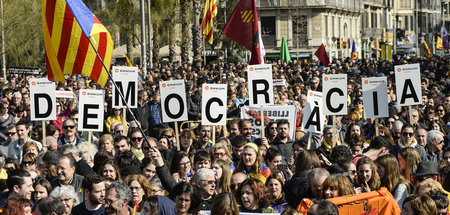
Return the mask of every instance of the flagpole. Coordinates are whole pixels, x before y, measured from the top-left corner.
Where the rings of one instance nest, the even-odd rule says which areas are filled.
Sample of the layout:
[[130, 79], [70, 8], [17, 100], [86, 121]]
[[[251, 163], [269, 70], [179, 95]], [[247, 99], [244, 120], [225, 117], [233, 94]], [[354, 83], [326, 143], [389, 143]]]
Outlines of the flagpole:
[[[112, 76], [110, 72], [100, 55], [89, 37], [85, 35], [96, 54], [98, 58], [102, 64], [108, 75], [108, 79], [111, 80], [112, 83], [116, 89], [118, 89], [118, 87], [116, 83], [112, 80]], [[132, 117], [134, 121], [138, 121], [137, 119], [131, 110], [126, 101], [124, 96], [120, 90], [117, 90], [118, 93], [122, 100], [125, 105], [126, 108]], [[145, 140], [147, 144], [151, 147], [153, 146], [149, 143], [148, 138], [144, 131], [143, 131], [141, 126], [138, 126], [139, 129], [144, 137]], [[125, 123], [124, 121], [124, 126], [126, 126]]]

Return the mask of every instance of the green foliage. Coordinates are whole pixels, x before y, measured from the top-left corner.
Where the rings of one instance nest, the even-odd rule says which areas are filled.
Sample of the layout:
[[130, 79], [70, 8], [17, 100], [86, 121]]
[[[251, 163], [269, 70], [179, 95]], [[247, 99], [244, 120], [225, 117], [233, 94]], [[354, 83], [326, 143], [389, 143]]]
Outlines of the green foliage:
[[[45, 62], [44, 51], [45, 49], [43, 35], [41, 0], [3, 0], [4, 15], [5, 45], [6, 61], [8, 67], [15, 66], [21, 66], [38, 67], [43, 66]], [[0, 39], [0, 47], [1, 45], [1, 37]]]

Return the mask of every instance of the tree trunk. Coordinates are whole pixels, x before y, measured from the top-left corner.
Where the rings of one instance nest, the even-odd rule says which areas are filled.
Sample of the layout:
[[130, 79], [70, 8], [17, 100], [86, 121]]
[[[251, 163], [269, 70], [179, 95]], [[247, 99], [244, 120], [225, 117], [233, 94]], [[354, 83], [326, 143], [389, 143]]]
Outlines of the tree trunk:
[[188, 27], [186, 27], [190, 25], [189, 15], [187, 15], [191, 13], [190, 3], [189, 5], [189, 0], [180, 0], [181, 12], [181, 17], [182, 21], [181, 26], [182, 26], [181, 45], [181, 60], [183, 63], [188, 62], [189, 58], [189, 52], [190, 48], [191, 38], [190, 32]]
[[198, 0], [193, 0], [193, 5], [194, 19], [192, 27], [193, 40], [193, 45], [194, 61], [198, 61], [199, 59], [201, 62], [202, 54], [202, 36], [200, 20], [201, 14], [201, 2]]

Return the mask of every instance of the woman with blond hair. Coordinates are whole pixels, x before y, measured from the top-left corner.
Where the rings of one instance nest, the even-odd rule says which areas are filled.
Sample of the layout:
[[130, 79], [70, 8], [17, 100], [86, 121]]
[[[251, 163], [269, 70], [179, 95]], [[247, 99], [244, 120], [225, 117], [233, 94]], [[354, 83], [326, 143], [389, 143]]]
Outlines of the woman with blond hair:
[[381, 186], [386, 187], [391, 194], [393, 195], [397, 202], [399, 206], [403, 205], [403, 201], [408, 197], [410, 186], [411, 185], [401, 174], [398, 162], [394, 155], [387, 154], [380, 156], [377, 160], [377, 171], [380, 177], [381, 181]]
[[359, 159], [356, 164], [358, 176], [357, 179], [357, 183], [360, 187], [359, 186], [356, 190], [357, 193], [362, 193], [367, 192], [374, 191], [379, 189], [381, 184], [379, 175], [378, 175], [376, 166], [373, 161], [369, 158], [368, 157], [364, 157], [360, 159]]
[[326, 199], [355, 194], [355, 191], [353, 186], [350, 182], [348, 178], [343, 174], [334, 174], [336, 175], [331, 175], [325, 179], [325, 180], [322, 185], [323, 195]]
[[231, 192], [230, 183], [231, 185], [231, 172], [232, 172], [227, 162], [223, 160], [219, 159], [217, 159], [212, 163], [211, 168], [214, 171], [216, 179], [216, 189], [217, 193], [226, 192]]
[[403, 203], [403, 207], [402, 212], [401, 214], [408, 215], [412, 214], [413, 215], [437, 215], [437, 208], [435, 202], [429, 196], [425, 194], [420, 194], [422, 195], [414, 195], [407, 197]]
[[132, 192], [132, 195], [131, 200], [129, 205], [133, 208], [134, 206], [138, 205], [140, 209], [144, 207], [143, 206], [144, 200], [151, 196], [152, 194], [151, 186], [149, 182], [145, 176], [141, 175], [134, 174], [128, 176], [124, 179], [125, 184], [129, 186]]
[[412, 177], [411, 177], [415, 172], [419, 163], [421, 162], [421, 159], [419, 153], [415, 148], [410, 147], [406, 147], [401, 149], [398, 151], [398, 162], [402, 172], [403, 177], [411, 183], [413, 182]]
[[262, 162], [263, 160], [259, 152], [259, 147], [254, 143], [250, 142], [246, 144], [245, 143], [243, 151], [241, 154], [241, 158], [235, 170], [235, 172], [241, 172], [250, 177], [256, 178], [260, 180], [261, 180], [264, 184], [266, 180], [271, 174], [270, 169]]

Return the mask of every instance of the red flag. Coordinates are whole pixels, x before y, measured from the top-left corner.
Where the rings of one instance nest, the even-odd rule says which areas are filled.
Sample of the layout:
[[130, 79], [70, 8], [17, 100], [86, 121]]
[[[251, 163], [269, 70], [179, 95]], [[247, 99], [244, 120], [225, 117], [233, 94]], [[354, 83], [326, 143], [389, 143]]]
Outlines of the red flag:
[[315, 56], [319, 57], [318, 58], [325, 67], [328, 67], [329, 65], [329, 59], [326, 52], [325, 48], [323, 44], [321, 44], [321, 45], [315, 53]]
[[241, 0], [236, 6], [232, 14], [222, 32], [222, 36], [223, 35], [235, 41], [246, 48], [251, 51], [252, 55], [251, 57], [250, 64], [259, 64], [263, 63], [263, 57], [265, 54], [264, 47], [259, 33], [258, 26], [258, 18], [256, 9], [256, 5], [254, 0]]

